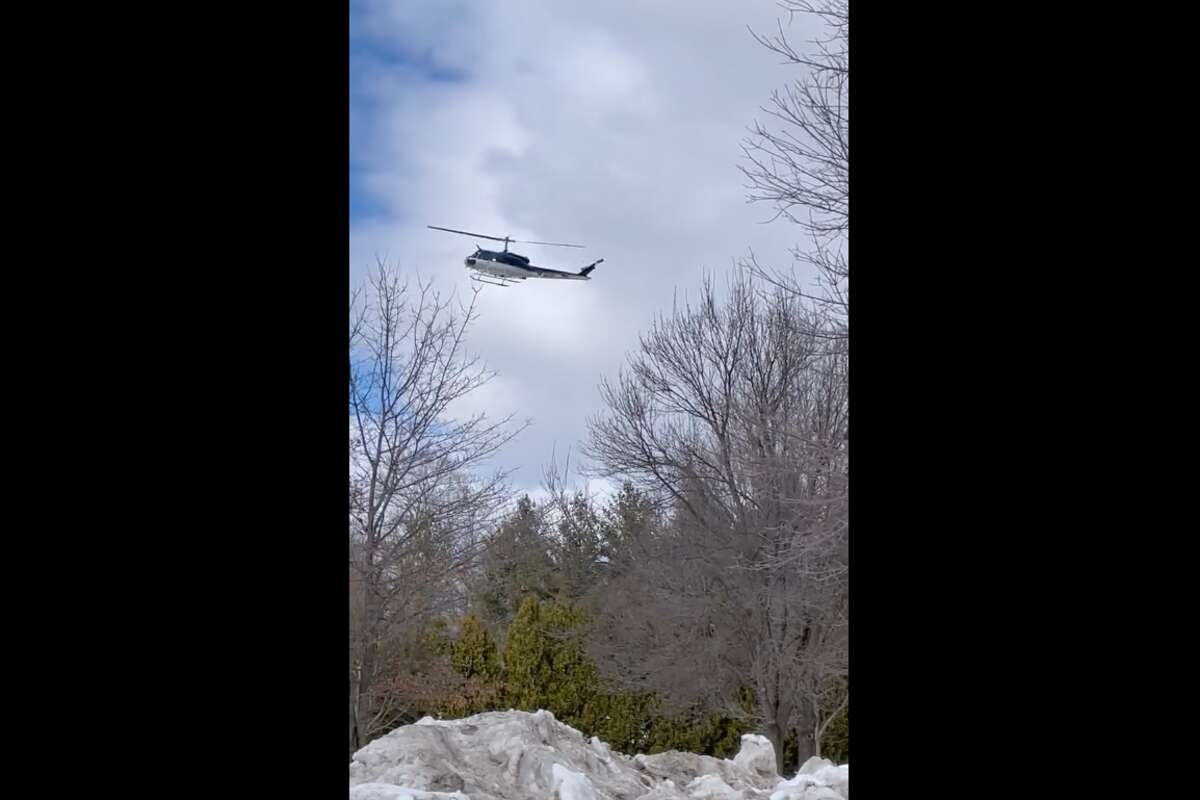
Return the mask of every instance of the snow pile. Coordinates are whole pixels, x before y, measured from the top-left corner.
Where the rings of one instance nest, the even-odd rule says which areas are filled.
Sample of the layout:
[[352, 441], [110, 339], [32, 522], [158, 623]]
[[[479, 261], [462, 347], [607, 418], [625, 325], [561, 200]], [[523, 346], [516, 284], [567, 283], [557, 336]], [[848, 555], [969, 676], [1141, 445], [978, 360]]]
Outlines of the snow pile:
[[838, 766], [825, 759], [813, 757], [803, 764], [793, 779], [779, 782], [776, 791], [770, 795], [770, 800], [840, 800], [849, 798], [849, 765]]
[[784, 781], [777, 776], [773, 750], [764, 736], [742, 736], [742, 750], [731, 760], [674, 751], [630, 758], [613, 751], [597, 738], [586, 739], [579, 731], [557, 721], [549, 711], [528, 712], [510, 711], [483, 714], [459, 720], [438, 721], [428, 718], [396, 730], [357, 751], [350, 766], [350, 800], [849, 800], [849, 769], [815, 757], [806, 762], [794, 778]]

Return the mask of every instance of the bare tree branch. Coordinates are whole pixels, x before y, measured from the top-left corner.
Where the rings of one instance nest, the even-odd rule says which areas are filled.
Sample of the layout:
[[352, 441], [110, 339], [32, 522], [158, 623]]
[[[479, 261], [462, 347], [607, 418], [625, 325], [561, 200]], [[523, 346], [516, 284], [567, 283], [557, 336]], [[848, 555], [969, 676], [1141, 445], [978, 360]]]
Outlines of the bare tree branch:
[[484, 535], [507, 496], [506, 473], [479, 474], [489, 458], [525, 426], [513, 426], [511, 416], [493, 422], [483, 412], [461, 420], [453, 415], [455, 404], [488, 382], [493, 374], [476, 358], [465, 354], [466, 335], [476, 316], [474, 295], [454, 313], [451, 299], [442, 298], [427, 282], [410, 286], [381, 262], [368, 287], [354, 296], [351, 312], [349, 379], [350, 464], [349, 525], [351, 555], [351, 748], [386, 730], [402, 704], [379, 683], [382, 668], [381, 648], [407, 637], [433, 615], [463, 604], [463, 578], [476, 559]]
[[804, 13], [817, 16], [824, 23], [828, 37], [810, 42], [806, 53], [790, 44], [781, 22], [772, 37], [751, 32], [756, 42], [782, 57], [785, 65], [802, 70], [802, 74], [786, 87], [771, 94], [769, 107], [762, 109], [770, 124], [756, 121], [742, 149], [746, 164], [739, 167], [746, 178], [750, 202], [765, 202], [776, 208], [773, 220], [782, 217], [801, 227], [809, 239], [806, 247], [796, 247], [791, 253], [797, 264], [807, 264], [816, 270], [816, 293], [808, 295], [794, 271], [763, 268], [752, 255], [743, 265], [757, 277], [822, 304], [828, 335], [845, 337], [848, 326], [849, 296], [849, 101], [848, 0], [782, 0], [781, 5], [791, 14]]

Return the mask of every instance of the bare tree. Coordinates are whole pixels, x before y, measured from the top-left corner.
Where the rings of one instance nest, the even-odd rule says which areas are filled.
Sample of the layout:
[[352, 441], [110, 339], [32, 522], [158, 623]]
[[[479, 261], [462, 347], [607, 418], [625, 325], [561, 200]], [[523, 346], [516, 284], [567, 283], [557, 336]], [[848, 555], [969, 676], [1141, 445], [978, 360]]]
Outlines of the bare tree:
[[755, 122], [751, 137], [742, 145], [747, 163], [740, 168], [748, 180], [749, 200], [774, 205], [779, 215], [800, 226], [810, 241], [792, 251], [795, 260], [816, 268], [817, 292], [809, 293], [794, 273], [763, 268], [752, 253], [745, 265], [759, 277], [807, 298], [821, 313], [820, 320], [832, 324], [819, 330], [825, 335], [846, 337], [849, 306], [849, 100], [848, 0], [780, 0], [790, 16], [801, 12], [819, 17], [828, 35], [811, 43], [807, 51], [797, 50], [788, 40], [781, 23], [775, 36], [753, 35], [758, 42], [804, 73], [781, 91], [772, 92], [770, 107], [763, 109], [772, 125]]
[[601, 386], [608, 413], [591, 420], [586, 453], [610, 475], [625, 475], [659, 497], [669, 511], [669, 520], [656, 535], [640, 537], [632, 567], [615, 578], [591, 644], [594, 658], [608, 677], [632, 689], [650, 689], [681, 708], [699, 706], [756, 721], [773, 743], [781, 766], [783, 740], [796, 733], [802, 759], [818, 751], [818, 734], [835, 709], [838, 688], [847, 675], [848, 493], [846, 344], [813, 334], [820, 327], [799, 296], [780, 288], [765, 293], [745, 274], [736, 276], [723, 303], [707, 282], [697, 305], [684, 304], [657, 320], [617, 382]]
[[350, 694], [350, 746], [352, 751], [392, 725], [404, 709], [378, 685], [387, 652], [409, 639], [415, 626], [460, 600], [462, 576], [477, 554], [480, 534], [507, 495], [503, 473], [478, 478], [475, 471], [516, 433], [509, 417], [494, 422], [481, 412], [463, 420], [453, 419], [453, 405], [485, 384], [493, 375], [475, 358], [465, 355], [465, 336], [476, 315], [474, 301], [456, 311], [426, 283], [411, 287], [381, 263], [351, 314], [349, 377], [350, 462], [349, 511], [351, 585]]

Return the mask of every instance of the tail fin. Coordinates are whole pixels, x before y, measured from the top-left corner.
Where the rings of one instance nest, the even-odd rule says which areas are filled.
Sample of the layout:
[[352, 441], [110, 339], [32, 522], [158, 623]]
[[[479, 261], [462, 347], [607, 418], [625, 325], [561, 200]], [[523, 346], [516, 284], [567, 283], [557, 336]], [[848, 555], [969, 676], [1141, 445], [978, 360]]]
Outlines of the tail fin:
[[585, 267], [578, 274], [583, 277], [587, 277], [595, 268], [598, 264], [603, 262], [605, 259], [600, 259], [592, 264]]

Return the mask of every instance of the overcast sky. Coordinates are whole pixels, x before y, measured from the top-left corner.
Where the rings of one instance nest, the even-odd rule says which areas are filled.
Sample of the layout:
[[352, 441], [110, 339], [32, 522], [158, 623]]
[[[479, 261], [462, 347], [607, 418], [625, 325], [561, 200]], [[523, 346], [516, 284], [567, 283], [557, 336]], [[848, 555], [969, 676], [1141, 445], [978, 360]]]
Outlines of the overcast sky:
[[780, 18], [795, 45], [819, 34], [812, 18], [792, 20], [770, 0], [351, 0], [351, 192], [349, 257], [351, 285], [358, 285], [378, 257], [466, 297], [474, 286], [462, 261], [477, 243], [470, 238], [426, 229], [430, 224], [522, 239], [585, 243], [587, 250], [514, 246], [535, 264], [574, 270], [603, 256], [590, 282], [530, 281], [508, 288], [484, 287], [479, 299], [480, 318], [468, 346], [500, 374], [458, 410], [530, 418], [533, 424], [503, 451], [497, 465], [513, 469], [516, 488], [533, 491], [553, 450], [577, 453], [589, 415], [600, 412], [599, 380], [616, 374], [656, 312], [669, 309], [676, 291], [695, 293], [705, 272], [725, 274], [752, 249], [761, 262], [787, 268], [799, 232], [783, 220], [764, 226], [773, 211], [764, 204], [747, 205], [739, 144], [775, 90], [798, 76], [750, 37], [747, 26], [770, 34]]

